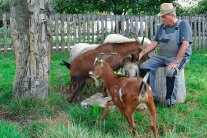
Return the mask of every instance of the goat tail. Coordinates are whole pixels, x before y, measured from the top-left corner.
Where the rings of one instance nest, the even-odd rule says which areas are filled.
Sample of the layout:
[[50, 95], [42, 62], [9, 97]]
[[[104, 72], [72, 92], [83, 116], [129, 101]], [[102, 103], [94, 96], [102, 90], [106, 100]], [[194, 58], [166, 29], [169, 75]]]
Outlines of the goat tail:
[[141, 102], [143, 102], [147, 100], [147, 95], [146, 91], [147, 91], [146, 87], [146, 83], [149, 77], [149, 72], [147, 72], [143, 79], [141, 85], [140, 86], [139, 93], [140, 91], [139, 100]]
[[146, 83], [149, 77], [149, 72], [147, 72], [143, 79], [140, 87], [140, 91], [146, 91]]
[[63, 65], [67, 67], [69, 70], [71, 66], [71, 64], [63, 60], [62, 62], [64, 62], [60, 64]]

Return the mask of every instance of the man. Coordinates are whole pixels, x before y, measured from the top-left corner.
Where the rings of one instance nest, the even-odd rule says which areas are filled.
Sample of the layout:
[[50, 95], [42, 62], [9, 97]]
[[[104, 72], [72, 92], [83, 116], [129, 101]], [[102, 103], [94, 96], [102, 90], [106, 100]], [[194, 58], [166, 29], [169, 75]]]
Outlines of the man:
[[192, 51], [192, 45], [191, 47], [192, 39], [192, 33], [191, 28], [189, 24], [186, 20], [179, 20], [176, 16], [175, 8], [173, 7], [172, 3], [163, 3], [160, 8], [160, 12], [157, 16], [161, 16], [163, 24], [161, 24], [156, 34], [154, 39], [151, 44], [148, 45], [145, 49], [145, 51], [143, 51], [139, 54], [139, 58], [140, 60], [143, 56], [151, 51], [159, 45], [160, 47], [160, 53], [152, 57], [148, 60], [141, 64], [140, 69], [140, 75], [141, 77], [145, 76], [146, 72], [150, 71], [150, 74], [149, 83], [152, 89], [153, 94], [154, 98], [154, 102], [157, 103], [159, 102], [159, 98], [156, 96], [154, 88], [155, 72], [155, 70], [159, 67], [163, 66], [167, 66], [166, 69], [166, 83], [167, 85], [166, 104], [168, 108], [176, 103], [177, 87], [177, 74], [189, 61], [189, 56], [191, 55]]

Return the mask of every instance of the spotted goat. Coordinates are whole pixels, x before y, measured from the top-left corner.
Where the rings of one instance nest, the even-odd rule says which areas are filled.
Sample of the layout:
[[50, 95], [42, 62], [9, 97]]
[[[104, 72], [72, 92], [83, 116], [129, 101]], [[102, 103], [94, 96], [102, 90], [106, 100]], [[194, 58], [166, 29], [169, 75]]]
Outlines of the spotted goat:
[[104, 119], [107, 115], [109, 110], [109, 106], [114, 105], [115, 105], [124, 116], [132, 129], [133, 135], [137, 134], [136, 133], [136, 127], [134, 121], [134, 113], [136, 110], [139, 104], [146, 104], [147, 107], [150, 113], [151, 121], [151, 128], [155, 137], [158, 136], [155, 119], [156, 119], [156, 113], [152, 92], [150, 87], [147, 83], [148, 75], [149, 77], [149, 71], [143, 79], [140, 77], [129, 77], [131, 78], [125, 77], [121, 77], [115, 74], [109, 63], [108, 64], [105, 60], [111, 56], [110, 54], [100, 54], [99, 58], [96, 58], [95, 62], [94, 63], [94, 70], [89, 73], [91, 77], [95, 79], [101, 77], [112, 98], [112, 100], [107, 102], [106, 105], [102, 118]]

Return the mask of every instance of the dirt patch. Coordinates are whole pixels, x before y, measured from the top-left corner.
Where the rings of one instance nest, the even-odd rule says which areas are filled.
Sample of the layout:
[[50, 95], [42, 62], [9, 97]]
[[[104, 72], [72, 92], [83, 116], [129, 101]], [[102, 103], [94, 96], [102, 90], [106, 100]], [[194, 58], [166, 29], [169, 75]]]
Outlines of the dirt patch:
[[35, 117], [33, 116], [28, 116], [18, 115], [14, 115], [10, 113], [2, 112], [0, 110], [0, 119], [7, 121], [17, 122], [18, 123], [22, 125], [24, 125], [30, 122], [35, 120]]

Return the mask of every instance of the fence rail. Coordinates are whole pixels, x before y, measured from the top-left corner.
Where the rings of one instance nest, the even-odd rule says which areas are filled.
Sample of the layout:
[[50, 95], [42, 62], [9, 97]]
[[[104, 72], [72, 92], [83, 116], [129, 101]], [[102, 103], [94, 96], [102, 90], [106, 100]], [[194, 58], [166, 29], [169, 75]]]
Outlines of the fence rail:
[[[158, 28], [161, 23], [160, 17], [156, 16], [149, 16], [127, 15], [97, 15], [75, 14], [53, 14], [51, 17], [51, 28], [52, 32], [51, 43], [51, 49], [57, 52], [71, 51], [69, 47], [77, 43], [95, 43], [99, 44], [103, 42], [103, 41], [107, 35], [112, 33], [121, 34], [127, 37], [131, 38], [132, 36], [129, 32], [135, 32], [139, 36], [143, 36], [147, 37], [152, 40]], [[177, 18], [182, 19], [186, 19], [190, 23], [193, 33], [193, 48], [196, 50], [200, 50], [207, 49], [207, 16], [183, 16]], [[10, 24], [9, 20], [10, 16], [7, 12], [2, 15], [3, 26], [0, 30], [0, 47], [1, 49], [0, 54], [1, 57], [2, 53], [6, 56], [10, 50], [14, 55], [14, 49], [11, 43], [11, 37]]]

